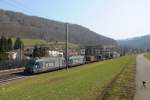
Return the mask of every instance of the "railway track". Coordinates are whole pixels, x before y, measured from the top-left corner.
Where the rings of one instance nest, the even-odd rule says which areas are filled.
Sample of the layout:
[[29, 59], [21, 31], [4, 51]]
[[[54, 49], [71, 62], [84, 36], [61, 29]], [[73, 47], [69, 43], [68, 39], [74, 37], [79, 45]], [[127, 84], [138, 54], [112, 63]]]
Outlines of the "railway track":
[[1, 70], [0, 72], [0, 76], [10, 74], [16, 73], [23, 72], [25, 68], [24, 67], [22, 68], [18, 68], [6, 70]]
[[8, 77], [4, 79], [5, 78], [1, 79], [0, 80], [0, 84], [5, 84], [11, 81], [12, 81], [25, 78], [27, 76], [16, 76], [12, 77], [9, 77], [8, 79]]
[[0, 84], [5, 84], [11, 81], [25, 78], [26, 76], [27, 78], [27, 76], [23, 74], [24, 68], [15, 68], [17, 69], [13, 69], [0, 71]]
[[[6, 84], [10, 82], [11, 81], [12, 81], [25, 78], [30, 76], [30, 74], [26, 73], [24, 73], [24, 69], [26, 68], [18, 68], [14, 69], [4, 70], [0, 71], [0, 84]], [[74, 66], [70, 66], [69, 68], [76, 67]], [[55, 69], [58, 70], [62, 70], [60, 69]], [[87, 65], [89, 63], [88, 61]], [[63, 69], [66, 67], [62, 68]], [[56, 70], [51, 70], [54, 71]], [[92, 63], [94, 63], [93, 61]]]

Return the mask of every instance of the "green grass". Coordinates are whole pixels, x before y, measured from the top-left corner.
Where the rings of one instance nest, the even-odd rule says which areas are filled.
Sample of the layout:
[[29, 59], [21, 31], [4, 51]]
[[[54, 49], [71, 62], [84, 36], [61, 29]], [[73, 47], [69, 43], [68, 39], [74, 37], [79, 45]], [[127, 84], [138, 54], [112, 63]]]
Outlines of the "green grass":
[[[66, 43], [64, 42], [56, 42], [58, 43], [54, 42], [49, 42], [49, 46], [52, 48], [59, 48], [57, 49], [61, 48], [59, 49], [65, 49], [66, 47]], [[68, 48], [78, 49], [79, 47], [79, 45], [71, 43], [68, 43]]]
[[146, 53], [145, 55], [144, 53], [144, 57], [150, 60], [150, 53]]
[[[38, 39], [21, 39], [23, 42], [25, 46], [29, 46], [40, 45], [47, 45], [48, 43], [46, 41]], [[13, 40], [13, 44], [14, 43], [16, 39], [15, 38], [11, 39]]]
[[[66, 47], [66, 43], [64, 42], [56, 42], [58, 43], [54, 42], [48, 42], [44, 40], [36, 39], [26, 39], [25, 38], [21, 39], [23, 42], [25, 46], [30, 46], [39, 45], [48, 47], [53, 48], [55, 48], [62, 49]], [[70, 48], [79, 48], [79, 46], [75, 44], [71, 43], [69, 43], [68, 46]], [[13, 45], [16, 39], [14, 38], [12, 38], [13, 43]]]
[[112, 60], [95, 63], [86, 65], [82, 65], [82, 66], [69, 69], [68, 71], [66, 70], [57, 71], [38, 75], [22, 80], [18, 80], [10, 83], [11, 84], [0, 85], [0, 99], [3, 100], [95, 100], [101, 92], [114, 77], [120, 72], [124, 65], [125, 65], [130, 62], [134, 61], [135, 57], [131, 56], [127, 56], [125, 57], [117, 58]]
[[105, 96], [105, 100], [133, 100], [134, 95], [135, 91], [135, 74], [136, 70], [135, 72], [136, 68], [135, 65], [136, 61], [134, 60], [135, 61], [130, 61], [128, 64], [123, 70], [117, 78], [111, 85]]

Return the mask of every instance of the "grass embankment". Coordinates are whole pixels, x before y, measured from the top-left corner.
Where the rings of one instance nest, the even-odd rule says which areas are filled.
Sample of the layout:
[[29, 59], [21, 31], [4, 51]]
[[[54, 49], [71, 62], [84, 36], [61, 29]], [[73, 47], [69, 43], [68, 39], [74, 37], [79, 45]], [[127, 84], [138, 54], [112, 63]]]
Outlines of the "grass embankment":
[[125, 67], [117, 78], [111, 85], [108, 89], [106, 93], [104, 98], [106, 98], [103, 100], [133, 100], [134, 95], [135, 91], [135, 74], [136, 70], [135, 63], [136, 63], [135, 59], [133, 60], [132, 60], [129, 62], [128, 63], [126, 67]]
[[127, 68], [130, 68], [134, 61], [135, 57], [131, 56], [127, 56], [125, 57], [117, 58], [112, 60], [95, 63], [86, 65], [84, 65], [66, 70], [57, 71], [38, 75], [22, 80], [18, 80], [11, 83], [10, 84], [0, 85], [0, 99], [3, 100], [95, 100], [100, 94], [112, 79], [121, 71], [124, 66], [128, 63]]
[[145, 55], [144, 53], [144, 57], [150, 60], [150, 53], [146, 53]]

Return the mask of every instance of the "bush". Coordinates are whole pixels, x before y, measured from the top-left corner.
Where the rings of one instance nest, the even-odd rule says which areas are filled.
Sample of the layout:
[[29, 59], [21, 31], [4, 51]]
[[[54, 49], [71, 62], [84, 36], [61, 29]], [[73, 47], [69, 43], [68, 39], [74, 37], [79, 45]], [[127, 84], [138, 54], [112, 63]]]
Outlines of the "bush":
[[17, 38], [14, 45], [14, 49], [21, 49], [22, 48], [23, 50], [24, 46], [24, 45], [21, 39], [19, 38]]
[[8, 59], [8, 54], [3, 52], [0, 52], [0, 61], [4, 60], [8, 60], [9, 58]]
[[36, 44], [33, 51], [33, 57], [43, 57], [47, 55], [47, 51], [46, 53], [47, 49], [48, 48], [42, 47], [38, 47]]

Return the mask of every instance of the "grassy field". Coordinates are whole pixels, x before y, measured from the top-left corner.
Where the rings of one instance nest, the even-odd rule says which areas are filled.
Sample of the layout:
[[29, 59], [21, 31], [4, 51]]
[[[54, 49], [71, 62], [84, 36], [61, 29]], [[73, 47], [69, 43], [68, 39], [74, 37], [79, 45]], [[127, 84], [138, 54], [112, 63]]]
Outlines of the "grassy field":
[[3, 100], [95, 100], [100, 94], [108, 84], [124, 67], [126, 65], [127, 67], [133, 64], [134, 63], [130, 63], [135, 61], [135, 57], [133, 56], [128, 56], [124, 57], [118, 58], [115, 59], [101, 62], [85, 65], [83, 65], [79, 67], [72, 68], [68, 70], [64, 70], [47, 73], [38, 75], [22, 80], [18, 80], [4, 85], [0, 85], [0, 99]]
[[[21, 39], [23, 42], [25, 46], [29, 46], [40, 45], [47, 45], [48, 43], [46, 41], [37, 39]], [[13, 44], [14, 43], [16, 39], [15, 38], [11, 39], [13, 40]]]
[[[49, 46], [52, 48], [59, 48], [57, 49], [61, 48], [59, 49], [65, 49], [66, 47], [66, 43], [64, 42], [56, 42], [58, 43], [54, 42], [49, 42]], [[68, 48], [78, 49], [79, 47], [79, 45], [71, 43], [68, 43]]]
[[128, 62], [129, 63], [128, 66], [127, 65], [119, 75], [117, 78], [111, 85], [108, 89], [108, 90], [105, 96], [105, 100], [133, 100], [134, 95], [135, 91], [135, 75], [136, 69], [135, 65], [136, 61], [136, 60]]
[[[60, 49], [58, 48], [62, 49], [65, 48], [66, 44], [65, 42], [56, 42], [58, 43], [54, 42], [48, 42], [44, 40], [36, 39], [21, 39], [23, 42], [25, 46], [30, 46], [39, 45], [48, 47], [53, 48], [57, 48]], [[79, 46], [75, 44], [71, 43], [69, 43], [68, 46], [70, 48], [78, 48]], [[13, 43], [13, 45], [16, 39], [14, 38], [12, 39]]]
[[146, 53], [145, 55], [144, 53], [144, 57], [145, 57], [150, 60], [150, 53]]

